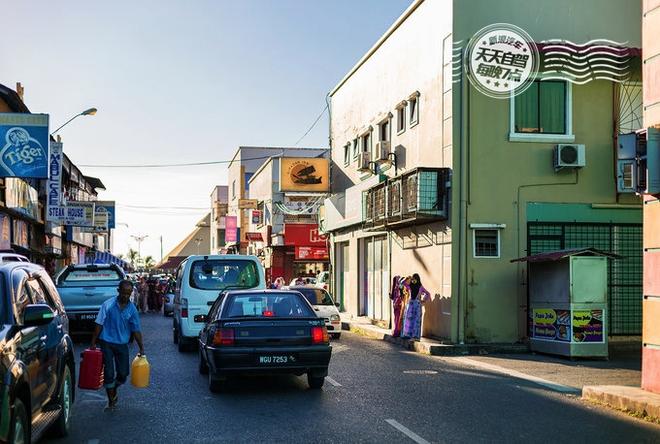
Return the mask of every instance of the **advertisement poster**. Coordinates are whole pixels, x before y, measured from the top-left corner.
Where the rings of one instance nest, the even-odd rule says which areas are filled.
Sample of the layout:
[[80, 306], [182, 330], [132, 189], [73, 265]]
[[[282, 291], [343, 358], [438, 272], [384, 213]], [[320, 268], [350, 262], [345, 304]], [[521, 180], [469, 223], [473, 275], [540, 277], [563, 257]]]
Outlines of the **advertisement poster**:
[[596, 342], [600, 343], [604, 342], [603, 310], [574, 310], [572, 314], [572, 332], [573, 342]]
[[13, 113], [0, 113], [0, 177], [48, 178], [49, 165], [49, 116], [45, 114]]
[[327, 236], [320, 233], [317, 224], [285, 224], [284, 237], [285, 245], [289, 246], [293, 245], [298, 246], [314, 246], [325, 247]]
[[295, 246], [295, 259], [298, 260], [322, 261], [329, 260], [329, 253], [327, 247], [317, 247]]
[[549, 309], [533, 309], [533, 323], [532, 330], [534, 338], [551, 341], [571, 342], [571, 314], [569, 310]]
[[225, 243], [237, 242], [237, 216], [225, 216]]
[[5, 250], [9, 250], [11, 247], [11, 222], [9, 216], [4, 214], [0, 214], [0, 249]]
[[49, 218], [50, 212], [48, 209], [61, 204], [62, 188], [62, 149], [63, 147], [62, 143], [51, 142], [50, 146], [49, 177], [47, 183], [47, 221], [54, 222]]
[[280, 191], [296, 191], [319, 192], [325, 192], [329, 191], [329, 163], [328, 159], [320, 158], [281, 158], [280, 173]]
[[263, 212], [259, 210], [253, 210], [252, 213], [252, 224], [259, 225], [263, 224], [262, 223], [262, 220]]

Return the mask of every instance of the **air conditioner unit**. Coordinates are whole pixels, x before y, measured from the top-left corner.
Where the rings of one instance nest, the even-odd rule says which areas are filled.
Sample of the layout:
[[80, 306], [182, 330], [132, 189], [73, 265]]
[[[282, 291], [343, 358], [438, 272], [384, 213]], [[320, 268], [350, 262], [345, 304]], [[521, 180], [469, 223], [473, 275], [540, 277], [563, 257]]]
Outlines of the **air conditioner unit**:
[[553, 162], [555, 171], [558, 171], [564, 168], [578, 168], [586, 166], [585, 151], [585, 146], [582, 144], [559, 144], [555, 146], [553, 157]]
[[370, 154], [368, 151], [364, 151], [360, 153], [360, 155], [358, 165], [358, 170], [362, 172], [369, 171], [370, 171]]
[[376, 151], [377, 157], [379, 162], [385, 162], [390, 160], [391, 146], [391, 142], [387, 141], [381, 141], [376, 143]]

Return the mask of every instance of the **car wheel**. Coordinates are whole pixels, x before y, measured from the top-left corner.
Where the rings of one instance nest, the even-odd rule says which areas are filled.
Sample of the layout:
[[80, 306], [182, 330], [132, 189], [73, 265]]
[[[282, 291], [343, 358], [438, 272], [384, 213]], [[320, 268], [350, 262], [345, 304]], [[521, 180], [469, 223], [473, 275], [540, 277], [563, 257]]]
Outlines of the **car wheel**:
[[339, 340], [341, 336], [341, 334], [339, 333], [333, 333], [335, 334], [331, 334], [331, 338], [337, 340]]
[[213, 372], [209, 372], [209, 390], [213, 393], [220, 393], [225, 391], [227, 386], [227, 382], [226, 379], [218, 379], [211, 373]]
[[69, 366], [65, 365], [62, 377], [61, 390], [60, 389], [59, 401], [61, 405], [61, 411], [57, 420], [53, 425], [51, 430], [54, 436], [59, 437], [63, 437], [68, 434], [70, 426], [70, 419], [73, 397], [73, 389], [71, 373]]
[[200, 347], [199, 354], [199, 362], [198, 369], [200, 374], [205, 375], [209, 373], [209, 368], [202, 354], [201, 348]]
[[174, 344], [178, 344], [178, 339], [179, 339], [178, 335], [178, 331], [177, 331], [176, 327], [173, 326], [172, 330], [173, 332], [173, 342]]
[[186, 341], [181, 335], [180, 330], [178, 333], [177, 346], [178, 344], [178, 351], [182, 353], [188, 351], [188, 345]]
[[13, 413], [10, 425], [10, 436], [9, 442], [16, 444], [25, 444], [30, 443], [30, 423], [28, 422], [26, 410], [24, 404], [20, 399], [15, 399], [14, 404]]
[[308, 381], [308, 384], [311, 389], [321, 389], [324, 384], [325, 378], [326, 377], [315, 377], [308, 373], [307, 377]]

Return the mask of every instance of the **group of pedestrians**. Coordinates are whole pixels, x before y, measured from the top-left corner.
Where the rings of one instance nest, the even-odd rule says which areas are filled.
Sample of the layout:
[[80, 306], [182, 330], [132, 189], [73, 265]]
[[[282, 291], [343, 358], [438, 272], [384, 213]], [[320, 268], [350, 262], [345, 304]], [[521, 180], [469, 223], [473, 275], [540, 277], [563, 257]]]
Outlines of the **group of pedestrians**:
[[143, 276], [138, 278], [134, 290], [134, 301], [136, 306], [141, 313], [156, 313], [161, 311], [163, 302], [163, 297], [170, 289], [172, 283], [172, 279], [159, 279], [152, 277], [147, 277]]
[[430, 300], [431, 295], [424, 287], [421, 282], [420, 276], [416, 273], [411, 276], [404, 277], [396, 276], [393, 278], [390, 296], [393, 304], [394, 323], [393, 328], [393, 336], [406, 338], [421, 339], [422, 304]]

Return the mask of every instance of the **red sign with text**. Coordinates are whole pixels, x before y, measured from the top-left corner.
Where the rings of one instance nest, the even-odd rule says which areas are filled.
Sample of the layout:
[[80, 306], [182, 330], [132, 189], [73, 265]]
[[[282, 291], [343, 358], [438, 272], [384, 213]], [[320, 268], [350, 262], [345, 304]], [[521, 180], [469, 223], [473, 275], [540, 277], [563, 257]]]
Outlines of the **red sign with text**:
[[329, 260], [329, 253], [327, 247], [315, 247], [299, 246], [295, 246], [295, 260]]
[[284, 237], [285, 245], [290, 246], [311, 246], [326, 247], [326, 242], [327, 236], [320, 233], [317, 224], [285, 224], [284, 233]]

